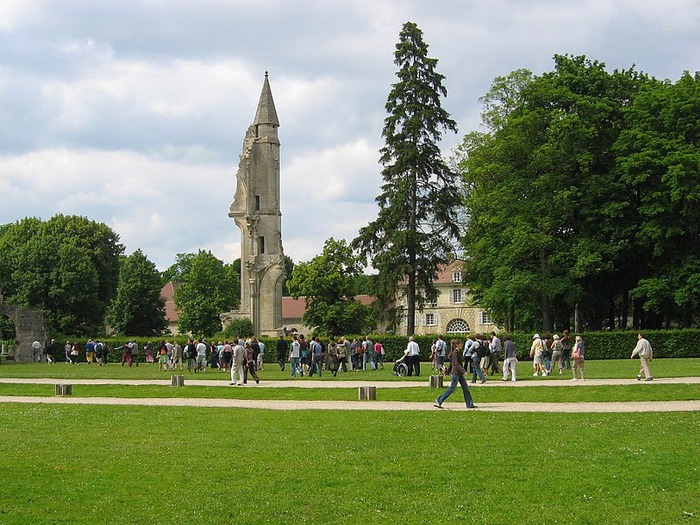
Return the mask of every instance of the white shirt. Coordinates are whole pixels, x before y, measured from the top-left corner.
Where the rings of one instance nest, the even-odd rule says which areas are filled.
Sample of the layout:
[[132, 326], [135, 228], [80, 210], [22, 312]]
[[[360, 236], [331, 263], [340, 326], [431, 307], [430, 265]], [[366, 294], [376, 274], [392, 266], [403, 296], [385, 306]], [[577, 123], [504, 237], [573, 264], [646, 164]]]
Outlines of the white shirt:
[[293, 358], [297, 358], [300, 357], [300, 345], [298, 341], [293, 341], [291, 345], [291, 352], [290, 356]]
[[419, 355], [420, 351], [419, 345], [414, 341], [409, 341], [409, 342], [406, 349], [406, 355], [411, 356], [415, 356]]
[[199, 356], [206, 356], [206, 349], [207, 349], [206, 345], [202, 342], [199, 342], [196, 347], [198, 357]]

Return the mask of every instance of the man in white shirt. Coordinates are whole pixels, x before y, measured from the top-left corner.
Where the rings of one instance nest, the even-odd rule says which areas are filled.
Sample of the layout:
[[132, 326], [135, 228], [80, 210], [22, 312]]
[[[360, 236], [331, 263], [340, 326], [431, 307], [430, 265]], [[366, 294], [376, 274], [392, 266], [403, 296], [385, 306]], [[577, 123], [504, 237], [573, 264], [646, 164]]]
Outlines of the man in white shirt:
[[420, 350], [419, 346], [415, 341], [413, 336], [409, 336], [409, 341], [407, 347], [405, 351], [406, 359], [406, 363], [408, 367], [408, 371], [407, 375], [410, 376], [415, 372], [415, 376], [420, 376]]
[[650, 371], [648, 364], [653, 359], [653, 350], [651, 345], [645, 337], [643, 333], [638, 333], [638, 342], [630, 357], [633, 358], [638, 355], [641, 363], [641, 368], [637, 376], [637, 380], [641, 380], [642, 373], [643, 373], [646, 381], [652, 381], [653, 377]]
[[291, 345], [290, 358], [291, 376], [295, 378], [298, 370], [301, 374], [300, 359], [301, 349], [300, 344], [296, 335], [295, 334]]
[[196, 362], [197, 365], [196, 370], [206, 372], [206, 365], [207, 361], [206, 358], [207, 346], [201, 338], [196, 346], [197, 353]]

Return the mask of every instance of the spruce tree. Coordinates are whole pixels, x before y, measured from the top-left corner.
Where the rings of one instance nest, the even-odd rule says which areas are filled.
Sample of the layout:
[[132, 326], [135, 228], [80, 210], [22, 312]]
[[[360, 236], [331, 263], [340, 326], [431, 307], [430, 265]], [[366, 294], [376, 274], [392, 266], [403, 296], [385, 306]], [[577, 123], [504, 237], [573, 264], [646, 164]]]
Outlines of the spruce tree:
[[443, 159], [438, 145], [444, 131], [457, 132], [456, 124], [441, 106], [441, 98], [448, 94], [443, 84], [444, 76], [436, 72], [437, 59], [428, 57], [428, 46], [423, 40], [422, 32], [415, 23], [407, 22], [402, 28], [394, 55], [398, 80], [392, 87], [385, 106], [387, 113], [382, 134], [386, 145], [380, 150], [383, 182], [380, 195], [376, 199], [380, 209], [377, 218], [361, 230], [352, 245], [379, 271], [377, 294], [384, 307], [391, 305], [401, 282], [406, 283], [407, 332], [413, 335], [415, 326], [415, 311], [436, 298], [438, 292], [433, 285], [439, 266], [446, 263], [452, 250], [452, 241], [458, 236], [457, 212], [461, 202], [458, 179]]

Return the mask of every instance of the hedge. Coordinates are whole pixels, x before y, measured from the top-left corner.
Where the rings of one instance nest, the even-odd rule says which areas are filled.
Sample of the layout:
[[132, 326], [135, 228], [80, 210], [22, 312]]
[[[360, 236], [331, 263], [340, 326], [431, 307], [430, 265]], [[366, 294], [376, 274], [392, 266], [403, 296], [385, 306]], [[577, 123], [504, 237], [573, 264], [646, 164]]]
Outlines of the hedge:
[[[683, 330], [654, 330], [644, 331], [654, 350], [654, 358], [700, 358], [700, 329], [685, 329]], [[605, 359], [622, 359], [629, 358], [636, 344], [638, 331], [608, 331], [606, 332], [586, 332], [581, 334], [585, 345], [586, 359], [600, 360]], [[162, 338], [134, 337], [112, 337], [99, 339], [112, 349], [109, 355], [109, 362], [121, 362], [121, 351], [113, 350], [133, 339], [138, 344], [142, 363], [144, 358], [143, 349], [149, 340], [154, 343], [154, 356]], [[372, 342], [381, 341], [386, 351], [385, 362], [394, 361], [402, 355], [408, 343], [408, 337], [388, 334], [369, 335]], [[516, 345], [519, 360], [528, 360], [533, 334], [511, 334]], [[429, 358], [431, 346], [436, 337], [435, 335], [421, 336], [417, 334], [414, 338], [421, 348], [421, 355], [424, 360]], [[276, 361], [276, 345], [278, 338], [261, 337], [266, 347], [264, 358], [265, 362], [272, 363]], [[80, 349], [79, 360], [85, 361], [84, 348], [86, 338], [68, 337], [70, 341], [79, 341]], [[63, 349], [66, 339], [56, 340], [59, 348], [56, 357], [60, 362], [65, 359]], [[183, 348], [189, 338], [186, 336], [168, 336], [167, 340], [179, 343]], [[444, 336], [447, 342], [456, 337], [448, 334]], [[328, 339], [320, 338], [324, 345], [328, 344]], [[224, 338], [215, 337], [216, 342]], [[457, 338], [464, 341], [464, 335]], [[288, 344], [292, 338], [286, 337]], [[347, 336], [351, 341], [354, 336]], [[356, 336], [359, 341], [363, 338]]]

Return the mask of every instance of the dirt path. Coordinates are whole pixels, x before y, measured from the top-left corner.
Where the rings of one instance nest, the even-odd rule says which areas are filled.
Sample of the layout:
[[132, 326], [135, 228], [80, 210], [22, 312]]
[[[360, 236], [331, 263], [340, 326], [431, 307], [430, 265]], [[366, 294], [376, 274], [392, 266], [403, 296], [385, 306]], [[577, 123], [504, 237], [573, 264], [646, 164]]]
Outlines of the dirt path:
[[[551, 387], [556, 386], [577, 387], [613, 385], [643, 385], [647, 387], [659, 384], [700, 384], [700, 377], [679, 377], [675, 378], [658, 378], [651, 382], [637, 381], [633, 379], [594, 379], [582, 381], [571, 381], [571, 379], [559, 379], [529, 380], [514, 382], [509, 381], [491, 380], [484, 384], [470, 384], [470, 388], [507, 388], [530, 387]], [[301, 379], [295, 380], [267, 381], [263, 380], [258, 386], [253, 383], [245, 387], [266, 388], [353, 388], [361, 386], [375, 386], [382, 389], [391, 388], [429, 387], [429, 380], [426, 376], [426, 380], [416, 381], [360, 381]], [[0, 383], [19, 384], [63, 384], [86, 385], [96, 384], [113, 385], [145, 385], [168, 386], [172, 383], [169, 379], [132, 380], [128, 379], [66, 379], [44, 378], [0, 378]], [[197, 380], [185, 375], [185, 385], [196, 386], [226, 387], [230, 388], [228, 377], [220, 380]], [[445, 378], [444, 384], [446, 388], [449, 384], [449, 379]]]
[[[326, 410], [343, 411], [348, 410], [393, 411], [439, 411], [430, 403], [419, 402], [347, 401], [303, 401], [182, 398], [148, 398], [62, 397], [6, 396], [0, 396], [0, 403], [57, 404], [116, 405], [201, 407], [256, 409], [293, 411], [298, 410]], [[700, 411], [700, 400], [688, 401], [642, 402], [560, 403], [487, 403], [479, 404], [476, 410], [467, 410], [462, 403], [446, 403], [444, 411], [523, 412], [570, 413], [653, 412]]]
[[[307, 401], [273, 400], [211, 399], [203, 398], [145, 398], [0, 396], [0, 403], [60, 404], [126, 405], [237, 408], [276, 410], [310, 410], [438, 411], [431, 403], [417, 402], [357, 401]], [[594, 413], [613, 412], [641, 412], [700, 411], [700, 400], [684, 401], [608, 402], [550, 403], [480, 403], [475, 411], [498, 412]], [[227, 387], [233, 390], [241, 388], [353, 388], [361, 386], [375, 386], [379, 390], [387, 388], [429, 387], [428, 381], [317, 381], [311, 380], [289, 381], [264, 381], [257, 385], [253, 383], [244, 387], [231, 387], [226, 380], [197, 380], [185, 378], [186, 385]], [[476, 388], [507, 388], [531, 386], [544, 387], [562, 386], [575, 387], [610, 385], [638, 385], [648, 387], [658, 384], [700, 384], [700, 377], [656, 379], [652, 382], [642, 382], [626, 379], [602, 379], [582, 381], [559, 380], [511, 382], [491, 381], [485, 384], [470, 385]], [[0, 378], [0, 383], [13, 384], [64, 384], [85, 385], [96, 384], [119, 385], [170, 385], [170, 380], [80, 380]], [[446, 411], [468, 411], [461, 402], [455, 401], [444, 404]], [[456, 391], [456, 399], [462, 399]]]

